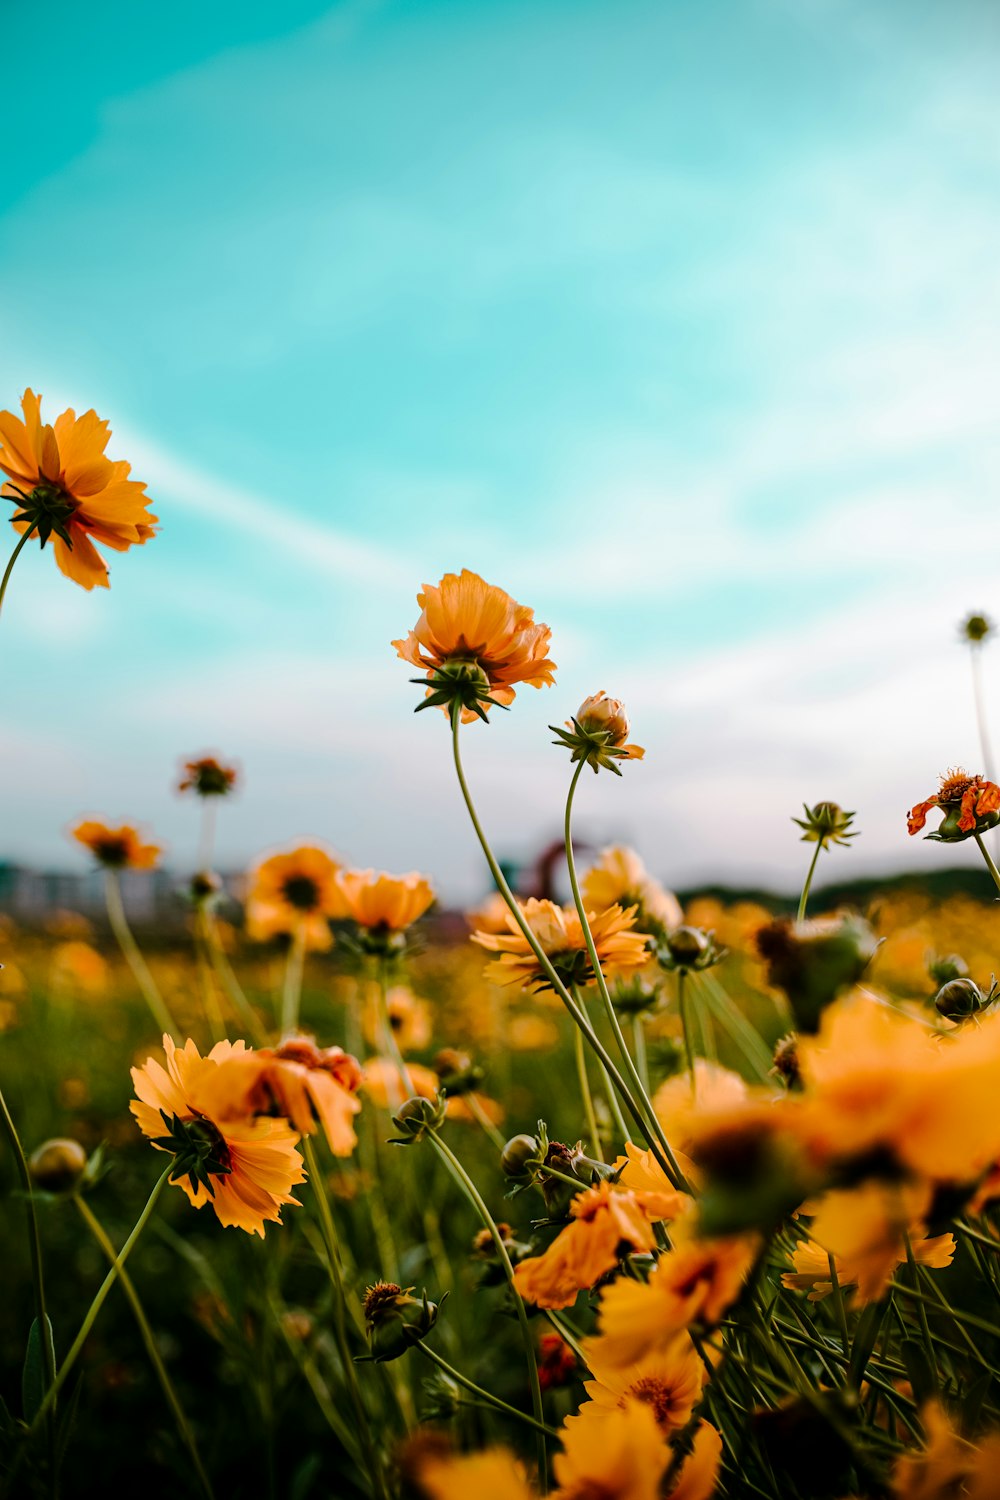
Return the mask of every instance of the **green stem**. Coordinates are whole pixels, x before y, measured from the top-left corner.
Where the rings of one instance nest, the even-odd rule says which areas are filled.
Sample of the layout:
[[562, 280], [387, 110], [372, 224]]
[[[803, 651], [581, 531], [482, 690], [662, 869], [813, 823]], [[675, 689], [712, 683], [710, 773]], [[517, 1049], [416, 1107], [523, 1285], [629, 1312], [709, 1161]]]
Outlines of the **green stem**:
[[633, 1050], [637, 1070], [645, 1092], [649, 1094], [650, 1086], [645, 1032], [642, 1014], [637, 1014], [633, 1017], [632, 1024]]
[[527, 1365], [534, 1417], [538, 1428], [538, 1477], [542, 1495], [547, 1494], [547, 1461], [544, 1428], [544, 1410], [533, 1339], [524, 1302], [517, 1287], [512, 1264], [502, 1237], [490, 1212], [471, 1178], [460, 1161], [435, 1131], [428, 1131], [429, 1138], [455, 1180], [476, 1210], [491, 1237], [514, 1301], [520, 1326]]
[[199, 870], [206, 873], [211, 871], [213, 861], [216, 820], [216, 796], [202, 797], [202, 810], [198, 860]]
[[474, 1118], [496, 1149], [502, 1153], [506, 1145], [506, 1139], [489, 1119], [475, 1091], [469, 1091], [464, 1097], [467, 1105]]
[[3, 603], [11, 574], [15, 563], [20, 553], [35, 530], [35, 523], [32, 523], [22, 534], [11, 555], [0, 583], [0, 610], [2, 610]]
[[686, 989], [687, 971], [682, 968], [677, 970], [677, 991], [678, 1007], [687, 1069], [690, 1080], [692, 1098], [696, 1098], [697, 1085], [696, 1076], [696, 1063], [691, 1032], [691, 1024]]
[[577, 1358], [584, 1367], [589, 1369], [588, 1362], [581, 1345], [576, 1330], [572, 1329], [564, 1317], [550, 1309], [543, 1309], [543, 1314], [554, 1329], [573, 1351]]
[[547, 1436], [555, 1438], [559, 1437], [557, 1430], [513, 1406], [479, 1386], [452, 1366], [422, 1340], [417, 1340], [415, 1346], [428, 1358], [458, 1384], [493, 1408], [515, 1418]]
[[259, 1020], [241, 986], [224, 950], [213, 913], [206, 907], [203, 911], [204, 933], [208, 954], [214, 970], [224, 990], [255, 1045], [265, 1046], [265, 1035]]
[[109, 921], [114, 935], [161, 1034], [179, 1036], [179, 1031], [129, 927], [123, 906], [120, 883], [117, 871], [109, 869], [105, 874], [105, 894]]
[[[0, 1090], [0, 1120], [12, 1151], [25, 1200], [32, 1271], [35, 1311], [42, 1354], [46, 1388], [51, 1390], [55, 1377], [54, 1353], [49, 1332], [40, 1235], [33, 1186], [22, 1144], [2, 1090]], [[50, 1441], [52, 1436], [50, 1423]]]
[[298, 1028], [306, 942], [305, 921], [299, 921], [293, 934], [287, 957], [281, 1003], [281, 1037], [286, 1038], [294, 1034]]
[[146, 1204], [125, 1244], [113, 1259], [111, 1268], [94, 1297], [75, 1340], [60, 1367], [31, 1425], [32, 1431], [53, 1404], [66, 1381], [108, 1295], [139, 1238], [174, 1167], [172, 1160], [154, 1185]]
[[213, 1044], [227, 1038], [227, 1033], [215, 987], [213, 966], [210, 959], [207, 935], [205, 929], [203, 909], [199, 909], [194, 915], [194, 942], [197, 968], [206, 1018]]
[[574, 1027], [574, 1051], [578, 1082], [586, 1121], [587, 1129], [595, 1156], [603, 1162], [604, 1158], [587, 1071], [582, 1031]]
[[662, 1169], [669, 1177], [671, 1173], [668, 1156], [664, 1154], [610, 1056], [573, 999], [532, 931], [497, 862], [478, 818], [464, 774], [458, 736], [461, 714], [460, 705], [454, 704], [452, 711], [452, 734], [454, 763], [462, 794], [473, 826], [495, 883], [526, 941], [546, 976], [548, 982], [576, 1023], [583, 1031], [592, 1048], [600, 1058], [633, 1119], [642, 1133]]
[[[213, 1500], [213, 1490], [202, 1463], [195, 1438], [164, 1364], [134, 1284], [125, 1268], [118, 1264], [118, 1274], [121, 1285], [138, 1325], [143, 1342], [183, 1441], [189, 1452], [201, 1486], [209, 1500]], [[113, 1245], [106, 1232], [83, 1197], [78, 1194], [73, 1197], [77, 1208], [101, 1249], [114, 1267], [117, 1262], [117, 1256]]]
[[974, 836], [990, 874], [998, 890], [1000, 890], [1000, 872], [989, 853], [985, 845], [981, 836], [978, 832], [974, 832]]
[[327, 1254], [327, 1261], [333, 1292], [334, 1333], [365, 1456], [365, 1461], [375, 1493], [384, 1498], [387, 1494], [386, 1485], [372, 1437], [368, 1416], [357, 1379], [357, 1374], [348, 1339], [346, 1323], [346, 1300], [336, 1231], [311, 1139], [304, 1135], [301, 1144], [318, 1212]]
[[797, 912], [796, 921], [800, 922], [804, 920], [812, 881], [822, 846], [822, 841], [818, 839], [801, 894]]
[[379, 960], [377, 965], [378, 1005], [379, 1019], [384, 1037], [384, 1043], [398, 1074], [403, 1091], [401, 1103], [417, 1094], [391, 1024], [388, 1003], [388, 977], [385, 961]]
[[[578, 881], [572, 838], [572, 810], [575, 793], [585, 761], [581, 760], [573, 773], [567, 797], [564, 821], [565, 852], [574, 902], [581, 925], [593, 973], [608, 1021], [638, 1105], [635, 1115], [656, 1155], [663, 1154], [666, 1173], [674, 1187], [686, 1189], [687, 1185], [646, 1092], [624, 1037], [603, 973]], [[632, 1095], [626, 1091], [626, 1102], [632, 1099]]]

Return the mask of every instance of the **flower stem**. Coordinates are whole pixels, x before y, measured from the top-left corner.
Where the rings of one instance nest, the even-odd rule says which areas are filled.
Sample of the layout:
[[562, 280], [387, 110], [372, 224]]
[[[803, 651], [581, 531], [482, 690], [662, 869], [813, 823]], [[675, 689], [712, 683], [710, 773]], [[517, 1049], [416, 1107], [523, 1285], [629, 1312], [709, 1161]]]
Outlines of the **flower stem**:
[[108, 869], [105, 876], [105, 894], [109, 921], [114, 935], [161, 1034], [179, 1035], [179, 1031], [129, 927], [124, 910], [119, 879], [117, 871]]
[[66, 1381], [106, 1299], [151, 1215], [162, 1190], [173, 1168], [172, 1161], [158, 1179], [131, 1233], [122, 1248], [112, 1259], [112, 1266], [93, 1299], [76, 1338], [62, 1363], [31, 1424], [32, 1431], [53, 1404]]
[[558, 1438], [557, 1430], [540, 1421], [511, 1405], [479, 1386], [452, 1366], [422, 1340], [417, 1340], [415, 1346], [428, 1358], [458, 1384], [490, 1406], [534, 1428], [549, 1437]]
[[213, 861], [216, 823], [216, 796], [202, 797], [202, 806], [198, 861], [199, 870], [206, 873], [211, 871]]
[[697, 1082], [696, 1077], [696, 1061], [693, 1047], [690, 1008], [686, 990], [687, 971], [682, 968], [677, 970], [677, 989], [678, 1009], [681, 1025], [686, 1064], [690, 1079], [692, 1099], [696, 1097]]
[[35, 530], [35, 523], [32, 523], [22, 534], [11, 555], [0, 583], [0, 610], [2, 610], [3, 603], [11, 574], [15, 563], [20, 553]]
[[227, 1033], [215, 987], [215, 976], [209, 953], [209, 945], [205, 925], [203, 909], [198, 909], [194, 916], [194, 941], [197, 968], [206, 1018], [213, 1043], [226, 1039]]
[[383, 1498], [387, 1493], [379, 1459], [373, 1440], [367, 1412], [361, 1393], [347, 1335], [345, 1312], [346, 1302], [336, 1231], [311, 1139], [304, 1135], [301, 1144], [317, 1208], [327, 1254], [327, 1262], [334, 1295], [333, 1300], [334, 1331], [346, 1382], [357, 1422], [366, 1464], [375, 1493]]
[[506, 903], [529, 947], [535, 956], [549, 983], [604, 1065], [628, 1110], [666, 1174], [671, 1176], [669, 1147], [664, 1153], [649, 1125], [606, 1049], [571, 996], [530, 927], [497, 862], [477, 815], [463, 770], [459, 743], [460, 707], [456, 702], [452, 709], [452, 737], [454, 762], [459, 783], [469, 816], [497, 888]]
[[300, 920], [293, 934], [287, 957], [282, 994], [280, 1031], [282, 1039], [294, 1034], [298, 1028], [306, 942], [305, 924]]
[[547, 1494], [547, 1459], [546, 1454], [544, 1412], [534, 1344], [525, 1306], [515, 1281], [513, 1268], [502, 1237], [488, 1208], [462, 1164], [436, 1131], [430, 1130], [427, 1135], [446, 1164], [450, 1173], [474, 1207], [489, 1232], [506, 1277], [515, 1304], [525, 1351], [535, 1422], [540, 1430], [538, 1434], [538, 1475], [542, 1495]]
[[974, 836], [990, 874], [998, 890], [1000, 890], [1000, 872], [987, 849], [980, 834], [975, 831]]
[[12, 1151], [25, 1200], [28, 1228], [36, 1316], [42, 1353], [46, 1388], [51, 1390], [55, 1377], [54, 1355], [49, 1332], [40, 1237], [33, 1187], [25, 1155], [15, 1124], [2, 1091], [0, 1089], [0, 1121]]
[[260, 1022], [240, 984], [224, 950], [213, 913], [206, 907], [203, 911], [204, 935], [208, 954], [214, 970], [225, 992], [255, 1045], [261, 1046], [265, 1044], [264, 1032]]
[[384, 1041], [391, 1060], [395, 1066], [403, 1091], [402, 1103], [416, 1094], [410, 1073], [397, 1041], [391, 1023], [388, 1002], [388, 976], [385, 962], [380, 959], [377, 965], [377, 995], [379, 1020], [384, 1036]]
[[808, 899], [814, 874], [822, 847], [822, 841], [817, 839], [816, 846], [806, 877], [800, 898], [796, 918], [797, 923], [803, 921], [805, 917]]
[[[630, 1083], [640, 1106], [636, 1118], [641, 1125], [644, 1117], [643, 1131], [657, 1156], [661, 1152], [665, 1159], [665, 1170], [674, 1187], [685, 1188], [685, 1180], [654, 1111], [624, 1037], [602, 969], [578, 881], [572, 838], [572, 811], [575, 792], [586, 761], [580, 760], [573, 774], [567, 797], [564, 822], [565, 853], [573, 896], [598, 990]], [[656, 1141], [648, 1134], [650, 1126]]]
[[[188, 1449], [201, 1486], [209, 1500], [213, 1500], [213, 1490], [202, 1463], [195, 1438], [164, 1364], [133, 1281], [123, 1266], [118, 1265], [118, 1274], [121, 1285], [137, 1322], [143, 1342], [183, 1441]], [[81, 1195], [75, 1194], [74, 1203], [98, 1244], [112, 1265], [116, 1265], [117, 1258], [113, 1244], [87, 1202]]]
[[466, 1104], [474, 1118], [493, 1145], [501, 1153], [504, 1149], [507, 1141], [489, 1118], [478, 1096], [475, 1091], [471, 1091], [464, 1095]]
[[583, 1033], [578, 1028], [574, 1028], [574, 1052], [578, 1081], [588, 1132], [595, 1155], [603, 1162], [604, 1158], [587, 1071], [584, 1049]]

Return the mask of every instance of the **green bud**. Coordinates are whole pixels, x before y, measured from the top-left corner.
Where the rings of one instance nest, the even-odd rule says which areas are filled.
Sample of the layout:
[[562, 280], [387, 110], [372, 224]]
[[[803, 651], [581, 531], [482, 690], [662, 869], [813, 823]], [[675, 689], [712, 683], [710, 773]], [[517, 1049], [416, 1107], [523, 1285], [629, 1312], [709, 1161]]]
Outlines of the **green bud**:
[[525, 1180], [530, 1176], [529, 1163], [539, 1160], [540, 1144], [536, 1137], [526, 1134], [520, 1134], [508, 1140], [501, 1154], [500, 1166], [505, 1176], [515, 1180]]
[[428, 1299], [425, 1291], [419, 1299], [412, 1295], [413, 1288], [404, 1289], [395, 1283], [379, 1281], [367, 1289], [364, 1301], [365, 1328], [372, 1359], [376, 1362], [384, 1362], [399, 1357], [430, 1332], [437, 1320], [439, 1307]]
[[401, 1132], [400, 1136], [390, 1139], [391, 1144], [412, 1145], [423, 1139], [427, 1132], [438, 1130], [446, 1117], [446, 1102], [443, 1092], [432, 1099], [415, 1096], [406, 1101], [393, 1119], [394, 1126]]
[[779, 919], [762, 928], [757, 934], [757, 947], [767, 966], [768, 982], [785, 993], [789, 1001], [797, 1030], [809, 1034], [817, 1032], [823, 1011], [841, 990], [858, 982], [877, 950], [878, 941], [867, 922], [855, 915], [841, 914], [802, 922]]
[[33, 1152], [28, 1162], [29, 1173], [33, 1184], [44, 1191], [54, 1194], [63, 1194], [71, 1192], [80, 1184], [87, 1170], [88, 1160], [86, 1151], [76, 1140], [65, 1138], [55, 1138], [45, 1142]]

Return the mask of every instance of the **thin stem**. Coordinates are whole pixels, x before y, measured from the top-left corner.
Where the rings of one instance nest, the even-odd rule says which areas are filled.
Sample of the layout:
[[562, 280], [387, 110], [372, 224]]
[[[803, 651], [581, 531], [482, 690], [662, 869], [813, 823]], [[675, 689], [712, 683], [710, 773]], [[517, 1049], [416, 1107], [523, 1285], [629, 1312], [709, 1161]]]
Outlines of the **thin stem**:
[[579, 1028], [574, 1028], [574, 1052], [578, 1083], [586, 1120], [587, 1130], [595, 1155], [603, 1162], [604, 1158], [587, 1071], [583, 1035]]
[[817, 839], [815, 848], [802, 891], [797, 911], [796, 922], [804, 921], [811, 886], [819, 855], [823, 846], [822, 840]]
[[1000, 872], [988, 851], [979, 832], [974, 832], [974, 837], [978, 845], [991, 876], [998, 890], [1000, 890]]
[[31, 1425], [32, 1431], [53, 1404], [66, 1381], [108, 1295], [139, 1238], [174, 1167], [172, 1160], [157, 1181], [131, 1233], [120, 1251], [113, 1258], [111, 1268], [94, 1297], [75, 1340], [60, 1367]]
[[637, 1071], [643, 1086], [644, 1091], [649, 1094], [650, 1086], [645, 1032], [642, 1014], [636, 1014], [632, 1021], [632, 1029], [633, 1049]]
[[209, 954], [209, 946], [205, 928], [203, 908], [199, 908], [194, 914], [194, 942], [199, 980], [206, 1018], [213, 1043], [226, 1039], [227, 1032], [215, 987], [213, 966]]
[[[213, 1490], [202, 1463], [195, 1438], [164, 1364], [134, 1284], [127, 1271], [119, 1264], [118, 1274], [121, 1285], [138, 1325], [143, 1342], [183, 1441], [188, 1449], [201, 1486], [209, 1500], [213, 1500]], [[117, 1259], [113, 1244], [83, 1196], [75, 1194], [74, 1203], [98, 1244], [114, 1267]]]
[[396, 1069], [403, 1091], [401, 1103], [417, 1094], [391, 1024], [388, 1002], [388, 977], [385, 961], [379, 960], [377, 966], [378, 971], [377, 994], [379, 1019], [384, 1036], [384, 1041], [390, 1057]]
[[1, 610], [12, 571], [15, 563], [20, 553], [36, 529], [33, 522], [22, 534], [11, 555], [0, 583], [0, 610]]
[[677, 991], [678, 1009], [681, 1025], [686, 1064], [690, 1080], [692, 1099], [696, 1098], [697, 1083], [696, 1078], [696, 1063], [691, 1032], [691, 1022], [686, 990], [687, 971], [682, 968], [677, 970]]
[[415, 1346], [428, 1358], [457, 1383], [491, 1407], [513, 1417], [550, 1437], [559, 1438], [557, 1430], [502, 1400], [487, 1390], [479, 1386], [452, 1366], [422, 1340], [417, 1340]]
[[982, 647], [980, 643], [970, 642], [974, 702], [979, 736], [983, 759], [983, 766], [987, 779], [996, 782], [995, 764], [988, 730], [983, 690], [981, 667], [981, 657]]
[[[0, 1089], [0, 1120], [12, 1151], [25, 1200], [31, 1261], [35, 1307], [46, 1387], [51, 1390], [55, 1377], [54, 1353], [49, 1332], [40, 1237], [33, 1186], [25, 1155], [15, 1124], [2, 1091]], [[52, 1436], [50, 1423], [50, 1441]]]
[[214, 915], [207, 906], [203, 909], [204, 934], [209, 958], [222, 986], [244, 1026], [256, 1045], [261, 1046], [265, 1044], [264, 1030], [240, 984], [224, 950]]
[[105, 874], [105, 894], [109, 921], [114, 935], [161, 1034], [179, 1036], [179, 1031], [129, 927], [124, 909], [118, 872], [109, 868]]
[[629, 1081], [639, 1102], [638, 1119], [647, 1121], [656, 1139], [655, 1144], [644, 1124], [644, 1132], [657, 1155], [656, 1143], [666, 1160], [666, 1172], [674, 1187], [683, 1188], [687, 1185], [646, 1092], [624, 1037], [605, 979], [578, 881], [572, 838], [572, 810], [575, 793], [585, 761], [581, 760], [573, 773], [567, 797], [564, 822], [565, 853], [573, 896], [598, 990]]
[[216, 796], [202, 797], [201, 827], [200, 832], [198, 862], [199, 870], [205, 872], [211, 871], [214, 855], [215, 830], [216, 826]]
[[671, 1178], [669, 1147], [664, 1153], [656, 1137], [660, 1132], [652, 1131], [606, 1049], [573, 999], [529, 925], [497, 862], [478, 817], [463, 770], [459, 741], [460, 707], [456, 702], [452, 710], [452, 739], [454, 764], [465, 804], [488, 866], [495, 883], [551, 987], [580, 1028], [606, 1068], [628, 1110], [665, 1173]]
[[504, 1241], [488, 1208], [461, 1162], [435, 1131], [429, 1131], [428, 1135], [434, 1147], [445, 1162], [452, 1176], [475, 1208], [489, 1233], [502, 1266], [515, 1304], [526, 1357], [534, 1418], [540, 1430], [538, 1434], [538, 1476], [542, 1495], [547, 1494], [547, 1461], [544, 1430], [544, 1410], [533, 1339], [524, 1302], [516, 1284], [513, 1268]]
[[336, 1231], [311, 1139], [304, 1135], [301, 1144], [318, 1212], [327, 1254], [327, 1261], [333, 1293], [334, 1332], [365, 1455], [365, 1460], [375, 1492], [382, 1497], [387, 1493], [379, 1459], [374, 1446], [368, 1416], [357, 1379], [357, 1374], [348, 1339], [345, 1317], [346, 1301]]
[[306, 938], [305, 921], [299, 921], [293, 934], [287, 957], [281, 1003], [281, 1037], [286, 1038], [294, 1034], [298, 1028], [300, 1003], [304, 969]]
[[474, 1118], [496, 1149], [502, 1152], [506, 1144], [505, 1138], [488, 1117], [479, 1097], [475, 1091], [471, 1091], [463, 1096], [468, 1107]]

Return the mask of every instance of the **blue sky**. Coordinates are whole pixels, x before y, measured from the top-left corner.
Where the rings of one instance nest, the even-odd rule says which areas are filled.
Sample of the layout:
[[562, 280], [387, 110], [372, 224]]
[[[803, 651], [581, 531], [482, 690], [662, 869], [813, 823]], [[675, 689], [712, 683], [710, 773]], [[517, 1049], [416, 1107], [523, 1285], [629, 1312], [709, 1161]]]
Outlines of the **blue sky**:
[[579, 827], [596, 840], [627, 835], [666, 878], [796, 878], [803, 855], [789, 816], [820, 796], [857, 808], [864, 837], [829, 870], [903, 868], [945, 856], [906, 839], [900, 816], [948, 763], [979, 761], [957, 621], [972, 606], [998, 615], [1000, 112], [995, 85], [1000, 16], [994, 4], [821, 0], [545, 0], [460, 3], [177, 3], [168, 8], [13, 1], [4, 14], [10, 55], [44, 57], [44, 67], [11, 71], [0, 244], [0, 404], [12, 408], [30, 383], [49, 409], [97, 407], [153, 496], [163, 531], [149, 546], [113, 560], [110, 594], [84, 595], [34, 551], [20, 559], [2, 621], [5, 709], [0, 737], [9, 788], [4, 853], [69, 865], [62, 828], [80, 810], [147, 819], [185, 863], [194, 840], [194, 813], [169, 793], [177, 756], [212, 746], [243, 761], [246, 790], [220, 823], [224, 863], [299, 835], [325, 837], [355, 862], [429, 868], [450, 895], [476, 888], [480, 869], [450, 781], [442, 726], [412, 716], [407, 673], [386, 645], [413, 622], [416, 587], [464, 564], [505, 586], [553, 626], [559, 687], [520, 695], [514, 714], [469, 738], [470, 770], [504, 849], [517, 854], [557, 829], [566, 769], [545, 730], [598, 686], [626, 695], [648, 761], [586, 787]]

